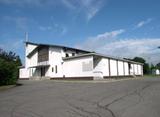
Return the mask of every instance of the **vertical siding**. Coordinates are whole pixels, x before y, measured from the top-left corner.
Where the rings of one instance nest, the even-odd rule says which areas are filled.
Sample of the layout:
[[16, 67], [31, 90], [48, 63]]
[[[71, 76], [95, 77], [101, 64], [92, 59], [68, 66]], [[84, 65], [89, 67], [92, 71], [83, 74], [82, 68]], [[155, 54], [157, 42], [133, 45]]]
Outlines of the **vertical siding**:
[[109, 60], [105, 58], [101, 60], [103, 60], [103, 75], [105, 76], [109, 76], [109, 67], [108, 62]]
[[125, 76], [128, 76], [129, 74], [129, 67], [128, 62], [124, 62], [125, 74]]
[[118, 61], [118, 74], [119, 76], [123, 76], [124, 75], [124, 71], [123, 62], [122, 61]]
[[110, 70], [111, 76], [117, 76], [117, 61], [115, 60], [110, 59]]
[[[94, 71], [101, 71], [104, 77], [105, 76], [109, 76], [109, 72], [108, 59], [106, 58], [101, 58], [101, 59], [97, 65], [96, 67], [95, 65]], [[95, 61], [94, 60], [94, 62], [95, 62]]]
[[134, 64], [135, 74], [136, 75], [138, 75], [138, 65], [136, 64]]

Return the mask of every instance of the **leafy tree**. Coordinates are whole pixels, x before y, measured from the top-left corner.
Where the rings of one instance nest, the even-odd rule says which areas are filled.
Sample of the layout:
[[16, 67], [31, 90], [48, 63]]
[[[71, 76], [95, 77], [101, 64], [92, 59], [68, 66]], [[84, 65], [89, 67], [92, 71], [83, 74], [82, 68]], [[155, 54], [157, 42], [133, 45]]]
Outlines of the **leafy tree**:
[[150, 69], [152, 70], [156, 68], [156, 66], [155, 66], [152, 64], [151, 63]]
[[160, 63], [158, 63], [157, 65], [156, 63], [156, 68], [160, 70]]
[[145, 74], [149, 74], [150, 72], [151, 71], [148, 63], [144, 63], [143, 68], [143, 73]]
[[146, 63], [146, 60], [144, 58], [140, 57], [136, 57], [130, 60], [132, 60], [133, 61], [143, 63], [143, 73], [145, 74], [149, 74], [150, 72], [150, 68], [148, 63]]
[[143, 63], [143, 64], [147, 62], [146, 61], [144, 58], [140, 57], [136, 57], [131, 60], [133, 61]]
[[8, 85], [15, 84], [18, 78], [18, 66], [21, 66], [21, 59], [20, 61], [19, 55], [18, 57], [15, 53], [11, 52], [7, 52], [1, 49], [0, 50], [0, 85]]

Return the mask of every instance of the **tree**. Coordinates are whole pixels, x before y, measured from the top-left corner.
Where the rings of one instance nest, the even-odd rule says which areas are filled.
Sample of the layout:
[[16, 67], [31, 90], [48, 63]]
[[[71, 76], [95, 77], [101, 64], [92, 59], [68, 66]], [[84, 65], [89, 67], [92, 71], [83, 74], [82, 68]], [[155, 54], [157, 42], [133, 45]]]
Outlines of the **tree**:
[[144, 58], [140, 57], [136, 57], [131, 60], [133, 61], [143, 63], [143, 64], [147, 62], [146, 61]]
[[160, 63], [158, 63], [157, 65], [156, 63], [156, 68], [160, 70]]
[[149, 74], [150, 72], [151, 71], [148, 63], [144, 63], [143, 68], [143, 73], [145, 74]]
[[19, 55], [18, 57], [15, 53], [11, 52], [7, 52], [1, 49], [0, 50], [0, 85], [8, 85], [15, 84], [18, 78], [18, 70], [19, 72], [18, 66], [21, 66], [21, 61], [19, 57]]
[[151, 63], [150, 69], [152, 70], [156, 68], [156, 66], [155, 66], [152, 64]]
[[132, 60], [133, 61], [143, 63], [143, 73], [145, 74], [149, 74], [150, 72], [150, 68], [148, 63], [146, 63], [146, 60], [144, 58], [140, 57], [136, 57], [130, 60]]

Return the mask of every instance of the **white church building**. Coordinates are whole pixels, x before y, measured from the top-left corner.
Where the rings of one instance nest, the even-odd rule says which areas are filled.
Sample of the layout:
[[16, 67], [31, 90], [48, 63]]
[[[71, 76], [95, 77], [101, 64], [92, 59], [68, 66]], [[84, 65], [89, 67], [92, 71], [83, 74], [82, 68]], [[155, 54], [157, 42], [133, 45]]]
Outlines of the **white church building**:
[[88, 51], [74, 48], [56, 45], [45, 44], [41, 44], [29, 42], [25, 42], [25, 66], [20, 68], [19, 73], [19, 78], [22, 79], [75, 79], [97, 79], [114, 78], [123, 77], [138, 76], [142, 76], [143, 74], [143, 64], [141, 63], [130, 61], [125, 59], [121, 59], [107, 56], [93, 52]]

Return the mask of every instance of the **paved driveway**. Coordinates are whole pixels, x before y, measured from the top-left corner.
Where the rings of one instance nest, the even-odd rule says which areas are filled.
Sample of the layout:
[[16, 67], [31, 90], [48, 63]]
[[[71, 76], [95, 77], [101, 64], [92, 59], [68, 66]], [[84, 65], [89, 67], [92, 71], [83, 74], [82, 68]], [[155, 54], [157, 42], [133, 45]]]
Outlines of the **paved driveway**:
[[128, 80], [109, 83], [99, 83], [67, 82], [43, 81], [23, 81], [24, 85], [0, 92], [0, 117], [160, 117], [160, 79], [153, 78], [155, 79], [149, 78], [151, 79], [132, 80]]

